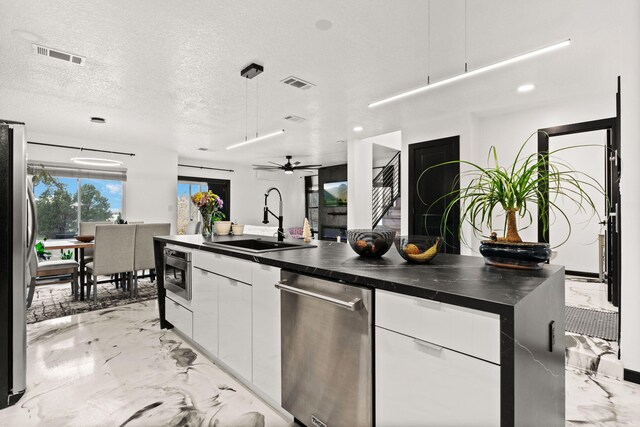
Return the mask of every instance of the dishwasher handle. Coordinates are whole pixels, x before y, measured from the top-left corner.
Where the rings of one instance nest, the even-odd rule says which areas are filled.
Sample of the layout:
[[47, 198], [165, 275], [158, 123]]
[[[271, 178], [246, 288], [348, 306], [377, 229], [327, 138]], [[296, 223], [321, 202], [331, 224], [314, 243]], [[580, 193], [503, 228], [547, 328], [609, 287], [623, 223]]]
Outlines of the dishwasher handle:
[[350, 301], [345, 301], [328, 296], [305, 290], [285, 284], [284, 281], [280, 281], [274, 286], [279, 290], [299, 295], [311, 297], [343, 308], [352, 311], [360, 310], [363, 307], [362, 298], [355, 298]]

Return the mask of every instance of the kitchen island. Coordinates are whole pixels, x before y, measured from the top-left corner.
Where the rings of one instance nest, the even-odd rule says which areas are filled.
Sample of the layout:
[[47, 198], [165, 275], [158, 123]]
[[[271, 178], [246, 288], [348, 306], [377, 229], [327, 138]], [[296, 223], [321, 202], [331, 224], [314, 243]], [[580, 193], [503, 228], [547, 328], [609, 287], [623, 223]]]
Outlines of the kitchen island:
[[[392, 249], [380, 259], [361, 259], [344, 243], [314, 242], [318, 247], [256, 254], [204, 244], [201, 236], [155, 237], [155, 246], [161, 328], [174, 327], [247, 384], [274, 406], [280, 405], [279, 365], [280, 355], [266, 356], [279, 350], [279, 291], [274, 287], [282, 270], [373, 289], [374, 293], [373, 325], [375, 330], [374, 425], [399, 425], [420, 420], [424, 425], [472, 420], [477, 424], [512, 425], [564, 425], [564, 268], [549, 265], [538, 271], [511, 270], [485, 266], [482, 258], [440, 254], [428, 265], [409, 265]], [[165, 293], [163, 252], [166, 245], [184, 248], [194, 253], [194, 295], [189, 305]], [[249, 284], [232, 296], [223, 285], [215, 298], [216, 311], [201, 317], [200, 306], [213, 307], [205, 280], [195, 278], [200, 273]], [[218, 236], [213, 241], [248, 239], [255, 236]], [[437, 378], [425, 366], [432, 364], [441, 375]], [[247, 336], [240, 348], [234, 338], [243, 334]], [[229, 303], [240, 304], [233, 308], [218, 298], [228, 298]], [[436, 355], [442, 362], [425, 360]], [[211, 334], [213, 323], [219, 332]], [[263, 341], [270, 334], [271, 342]]]

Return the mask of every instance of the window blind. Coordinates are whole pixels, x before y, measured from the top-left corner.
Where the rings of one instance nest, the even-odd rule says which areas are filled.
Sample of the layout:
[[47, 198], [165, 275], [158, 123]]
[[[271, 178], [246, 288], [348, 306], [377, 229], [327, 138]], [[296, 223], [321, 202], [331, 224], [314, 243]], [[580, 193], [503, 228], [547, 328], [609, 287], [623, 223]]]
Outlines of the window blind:
[[72, 164], [59, 163], [40, 161], [28, 161], [28, 169], [30, 174], [38, 173], [36, 172], [43, 170], [53, 176], [72, 178], [83, 178], [127, 181], [127, 169], [123, 168], [84, 166], [80, 166]]

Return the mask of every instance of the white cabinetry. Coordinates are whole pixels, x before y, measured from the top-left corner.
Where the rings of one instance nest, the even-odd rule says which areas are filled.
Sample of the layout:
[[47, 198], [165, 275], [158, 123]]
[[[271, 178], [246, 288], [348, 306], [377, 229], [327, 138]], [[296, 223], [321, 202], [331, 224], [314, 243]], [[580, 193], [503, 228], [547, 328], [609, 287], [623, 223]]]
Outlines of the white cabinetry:
[[254, 263], [252, 277], [253, 304], [253, 384], [261, 390], [277, 403], [281, 404], [281, 340], [280, 307], [280, 291], [274, 287], [280, 279], [280, 268]]
[[165, 297], [165, 319], [184, 335], [192, 339], [192, 311], [186, 308], [182, 305], [168, 297]]
[[218, 316], [219, 307], [218, 298], [220, 276], [194, 265], [192, 273], [192, 296], [193, 322], [193, 339], [202, 347], [214, 356], [218, 356], [218, 340], [219, 320]]
[[500, 426], [500, 366], [381, 328], [376, 327], [376, 424], [380, 427], [411, 426]]
[[383, 291], [376, 291], [375, 349], [376, 361], [376, 424], [381, 427], [405, 425], [436, 426], [500, 426], [500, 319], [498, 315], [461, 307]]
[[219, 358], [231, 368], [248, 381], [252, 381], [252, 308], [251, 304], [252, 298], [252, 288], [250, 284], [219, 276]]

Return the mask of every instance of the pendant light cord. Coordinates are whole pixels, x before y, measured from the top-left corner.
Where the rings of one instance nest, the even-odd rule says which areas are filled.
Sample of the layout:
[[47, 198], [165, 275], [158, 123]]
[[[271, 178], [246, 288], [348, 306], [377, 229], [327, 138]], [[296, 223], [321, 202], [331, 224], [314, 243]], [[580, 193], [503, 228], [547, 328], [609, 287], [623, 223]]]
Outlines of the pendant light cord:
[[467, 17], [467, 0], [465, 0], [464, 19], [464, 28], [465, 26], [464, 35], [465, 39], [464, 40], [464, 68], [465, 74], [468, 70], [468, 60], [467, 51], [468, 39], [467, 32], [468, 34]]
[[258, 109], [259, 103], [259, 79], [260, 78], [256, 77], [256, 139], [258, 136], [258, 115], [259, 107]]
[[427, 57], [427, 83], [429, 86], [430, 82], [430, 63], [431, 59], [430, 55], [431, 51], [430, 45], [431, 47], [431, 0], [428, 0], [428, 12], [427, 10], [428, 18], [428, 31], [427, 50], [428, 48]]
[[245, 78], [245, 141], [249, 140], [248, 139], [248, 88], [248, 79]]

